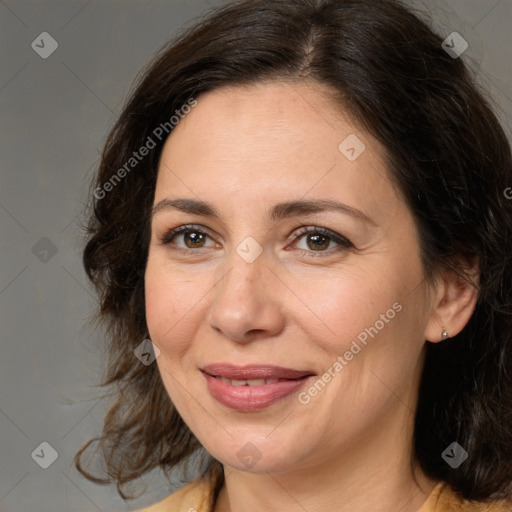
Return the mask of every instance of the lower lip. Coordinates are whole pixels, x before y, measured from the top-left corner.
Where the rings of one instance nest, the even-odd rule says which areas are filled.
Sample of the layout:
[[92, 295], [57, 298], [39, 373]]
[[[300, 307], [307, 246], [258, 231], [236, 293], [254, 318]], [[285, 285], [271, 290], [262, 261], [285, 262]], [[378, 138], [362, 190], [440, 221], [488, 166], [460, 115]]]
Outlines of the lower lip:
[[263, 409], [296, 392], [315, 376], [304, 377], [299, 379], [278, 381], [276, 383], [257, 386], [236, 386], [226, 383], [219, 379], [202, 372], [206, 379], [209, 391], [213, 398], [226, 407], [240, 411], [254, 411]]

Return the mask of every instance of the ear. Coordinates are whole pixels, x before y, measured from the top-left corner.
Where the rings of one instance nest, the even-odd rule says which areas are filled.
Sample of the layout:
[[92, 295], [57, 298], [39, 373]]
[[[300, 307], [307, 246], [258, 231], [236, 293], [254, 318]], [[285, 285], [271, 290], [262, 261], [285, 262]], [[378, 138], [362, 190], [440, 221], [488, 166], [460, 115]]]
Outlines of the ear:
[[453, 337], [461, 332], [468, 322], [474, 311], [478, 297], [478, 265], [474, 264], [470, 267], [466, 266], [465, 271], [469, 279], [465, 279], [451, 270], [442, 270], [436, 279], [432, 299], [431, 314], [425, 330], [425, 339], [436, 343], [444, 339], [442, 334], [445, 329], [449, 338]]

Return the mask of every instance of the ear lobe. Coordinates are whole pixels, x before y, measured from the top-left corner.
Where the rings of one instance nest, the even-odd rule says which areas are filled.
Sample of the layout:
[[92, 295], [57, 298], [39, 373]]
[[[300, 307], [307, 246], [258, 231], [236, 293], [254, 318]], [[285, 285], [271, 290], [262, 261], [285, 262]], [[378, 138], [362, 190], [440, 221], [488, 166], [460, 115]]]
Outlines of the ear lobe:
[[[431, 316], [425, 330], [425, 339], [436, 343], [455, 336], [461, 332], [468, 322], [472, 315], [476, 306], [478, 298], [478, 272], [474, 266], [468, 274], [468, 280], [449, 270], [444, 271], [436, 287], [436, 292], [432, 302], [432, 307]], [[447, 336], [442, 335], [446, 329]]]

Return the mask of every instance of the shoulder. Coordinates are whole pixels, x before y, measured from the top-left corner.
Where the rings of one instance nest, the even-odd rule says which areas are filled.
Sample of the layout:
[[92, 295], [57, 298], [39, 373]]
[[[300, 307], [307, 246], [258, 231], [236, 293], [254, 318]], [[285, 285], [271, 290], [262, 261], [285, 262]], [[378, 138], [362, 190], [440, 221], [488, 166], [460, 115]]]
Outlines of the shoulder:
[[208, 502], [210, 487], [208, 480], [204, 478], [198, 478], [184, 487], [169, 496], [163, 500], [147, 508], [141, 509], [135, 512], [210, 512]]
[[512, 501], [508, 500], [480, 502], [465, 500], [448, 485], [442, 482], [435, 487], [427, 500], [418, 512], [512, 512]]

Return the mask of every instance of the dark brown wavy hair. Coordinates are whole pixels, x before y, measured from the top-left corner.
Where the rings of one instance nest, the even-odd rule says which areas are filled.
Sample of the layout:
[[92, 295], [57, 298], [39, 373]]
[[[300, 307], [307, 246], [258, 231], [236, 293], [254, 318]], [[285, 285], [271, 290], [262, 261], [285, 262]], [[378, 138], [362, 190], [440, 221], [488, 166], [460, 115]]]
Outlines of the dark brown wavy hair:
[[[217, 491], [223, 480], [222, 465], [206, 453], [173, 406], [161, 380], [156, 364], [145, 366], [134, 355], [134, 349], [149, 335], [145, 319], [144, 278], [150, 235], [150, 221], [159, 159], [166, 136], [155, 137], [155, 129], [165, 123], [170, 134], [169, 118], [192, 99], [201, 102], [200, 94], [224, 86], [270, 81], [306, 81], [328, 85], [339, 102], [340, 110], [347, 109], [359, 124], [386, 147], [390, 178], [399, 188], [414, 217], [420, 233], [422, 259], [428, 280], [440, 269], [448, 268], [464, 276], [464, 261], [479, 261], [479, 292], [477, 306], [467, 326], [456, 336], [441, 343], [428, 343], [416, 415], [411, 469], [418, 465], [430, 478], [448, 483], [465, 498], [483, 501], [512, 495], [512, 200], [507, 198], [512, 182], [511, 146], [493, 110], [462, 59], [451, 57], [442, 46], [442, 39], [412, 10], [396, 0], [242, 0], [226, 4], [188, 28], [161, 50], [142, 75], [106, 141], [91, 193], [83, 261], [85, 269], [100, 298], [96, 319], [103, 324], [109, 357], [107, 374], [101, 386], [115, 385], [115, 400], [104, 421], [103, 433], [80, 448], [74, 459], [78, 471], [98, 484], [116, 482], [118, 493], [128, 499], [122, 487], [156, 467], [167, 473], [196, 454], [204, 454], [203, 475], [216, 475]], [[106, 465], [106, 477], [93, 476], [81, 463], [84, 452], [92, 442], [98, 442]], [[440, 455], [455, 440], [469, 453], [467, 461], [453, 470]], [[137, 150], [148, 143], [148, 136], [156, 145], [130, 169], [125, 165]]]

